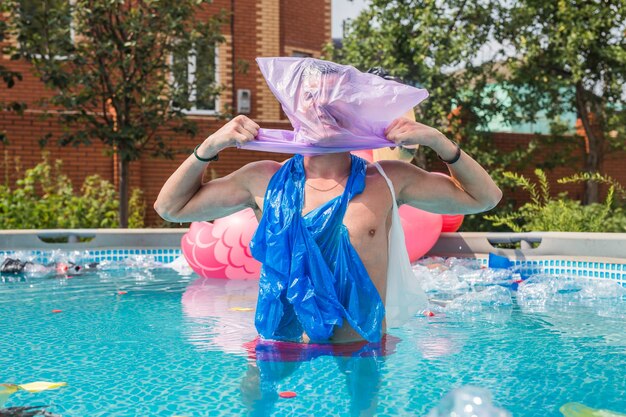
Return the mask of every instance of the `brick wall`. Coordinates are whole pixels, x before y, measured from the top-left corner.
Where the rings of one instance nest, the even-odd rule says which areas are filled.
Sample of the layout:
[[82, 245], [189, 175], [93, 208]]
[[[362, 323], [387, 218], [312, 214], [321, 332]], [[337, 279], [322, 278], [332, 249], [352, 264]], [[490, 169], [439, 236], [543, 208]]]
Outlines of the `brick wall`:
[[[283, 45], [297, 51], [308, 53], [319, 50], [320, 45], [331, 42], [330, 17], [330, 12], [331, 4], [330, 0], [309, 1], [305, 0], [281, 0], [283, 15], [281, 20], [282, 24], [281, 36]], [[288, 55], [292, 55], [286, 50], [282, 50], [283, 54]]]
[[[257, 2], [256, 15], [257, 38], [256, 40], [258, 57], [273, 57], [281, 55], [280, 33], [281, 21], [281, 13], [280, 0], [260, 0]], [[280, 107], [260, 73], [258, 71], [256, 75], [257, 85], [257, 100], [258, 104], [257, 109], [259, 118], [267, 120], [278, 120], [281, 118]]]
[[[317, 2], [272, 0], [216, 0], [199, 12], [201, 18], [224, 10], [232, 14], [233, 24], [227, 24], [221, 29], [227, 41], [218, 48], [218, 71], [220, 83], [224, 86], [220, 99], [220, 107], [236, 109], [236, 89], [249, 89], [252, 94], [252, 113], [248, 115], [264, 127], [290, 129], [290, 124], [281, 116], [279, 105], [269, 91], [254, 61], [257, 56], [277, 56], [285, 54], [285, 43], [305, 49], [315, 56], [319, 56], [324, 43], [330, 40], [330, 0]], [[55, 118], [42, 119], [42, 109], [38, 108], [37, 101], [51, 94], [25, 61], [9, 61], [7, 56], [0, 56], [0, 64], [22, 73], [24, 79], [11, 89], [0, 87], [0, 101], [17, 100], [27, 102], [28, 109], [23, 116], [0, 111], [0, 131], [6, 131], [10, 141], [10, 145], [0, 145], [0, 182], [13, 182], [16, 177], [14, 162], [17, 158], [23, 170], [29, 168], [42, 160], [38, 140], [49, 132], [57, 139], [64, 131]], [[225, 122], [214, 117], [197, 115], [189, 115], [197, 122], [199, 134], [196, 138], [176, 137], [175, 146], [180, 153], [173, 161], [146, 157], [131, 164], [130, 187], [139, 187], [144, 191], [148, 208], [146, 221], [147, 225], [160, 225], [161, 221], [151, 207], [163, 183], [187, 156], [193, 147]], [[90, 146], [58, 148], [52, 139], [47, 147], [51, 160], [60, 159], [64, 160], [64, 168], [77, 190], [88, 175], [97, 174], [113, 182], [117, 179], [113, 155], [97, 140]], [[219, 162], [209, 164], [215, 175], [222, 176], [254, 160], [265, 159], [284, 160], [286, 155], [253, 152], [230, 149], [223, 152]]]
[[[584, 188], [583, 184], [559, 184], [555, 181], [560, 178], [568, 176], [580, 171], [579, 167], [567, 166], [561, 166], [547, 172], [548, 179], [550, 180], [551, 193], [555, 196], [559, 193], [563, 192], [567, 192], [569, 196], [575, 199], [582, 199]], [[526, 148], [529, 142], [536, 137], [532, 135], [528, 134], [499, 133], [494, 135], [494, 144], [502, 153], [511, 152], [518, 148]], [[520, 190], [507, 190], [504, 199], [513, 201], [519, 204], [528, 200], [529, 196], [527, 192]], [[535, 183], [537, 179], [534, 173], [535, 166], [529, 166], [518, 172], [520, 174], [532, 180]], [[536, 164], [543, 161], [537, 160]]]

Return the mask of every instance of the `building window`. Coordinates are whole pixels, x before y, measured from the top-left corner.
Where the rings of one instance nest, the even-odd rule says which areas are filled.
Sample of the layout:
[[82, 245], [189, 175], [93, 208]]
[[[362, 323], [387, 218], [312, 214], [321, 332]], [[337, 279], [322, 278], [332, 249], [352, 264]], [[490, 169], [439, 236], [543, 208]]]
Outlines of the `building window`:
[[186, 109], [190, 114], [217, 114], [218, 104], [219, 82], [217, 69], [218, 57], [216, 44], [206, 42], [197, 44], [190, 51], [183, 48], [174, 54], [173, 61], [173, 72], [174, 80], [180, 90], [180, 94], [173, 104]]
[[73, 48], [74, 30], [71, 9], [73, 0], [19, 0], [20, 31], [18, 39], [22, 53], [35, 57], [53, 57], [62, 58], [67, 56]]

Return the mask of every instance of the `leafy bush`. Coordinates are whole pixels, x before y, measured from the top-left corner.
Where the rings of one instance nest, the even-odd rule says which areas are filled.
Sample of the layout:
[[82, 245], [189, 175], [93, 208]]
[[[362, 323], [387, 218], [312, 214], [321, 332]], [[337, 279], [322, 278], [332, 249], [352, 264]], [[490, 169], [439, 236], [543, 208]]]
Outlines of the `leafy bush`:
[[[110, 182], [96, 175], [89, 176], [84, 181], [79, 194], [75, 194], [71, 180], [62, 171], [62, 161], [57, 159], [53, 165], [49, 163], [47, 154], [43, 154], [43, 161], [34, 167], [25, 171], [23, 177], [16, 181], [15, 187], [11, 188], [8, 183], [0, 186], [0, 229], [33, 229], [76, 228], [111, 228], [119, 226], [118, 213], [119, 202], [116, 190]], [[145, 211], [142, 192], [135, 188], [131, 195], [129, 227], [143, 227], [143, 218]]]
[[597, 232], [626, 232], [626, 211], [616, 203], [616, 192], [623, 198], [626, 193], [620, 184], [613, 178], [599, 174], [580, 173], [573, 176], [559, 179], [558, 183], [567, 183], [587, 181], [594, 181], [609, 185], [606, 200], [602, 203], [597, 203], [589, 205], [582, 205], [580, 201], [569, 198], [566, 193], [559, 194], [557, 199], [552, 198], [548, 180], [545, 173], [540, 169], [536, 169], [537, 183], [533, 182], [521, 175], [509, 172], [504, 173], [505, 177], [529, 193], [531, 200], [517, 209], [500, 214], [489, 215], [483, 216], [486, 220], [491, 221], [494, 226], [505, 226], [515, 232], [540, 231]]

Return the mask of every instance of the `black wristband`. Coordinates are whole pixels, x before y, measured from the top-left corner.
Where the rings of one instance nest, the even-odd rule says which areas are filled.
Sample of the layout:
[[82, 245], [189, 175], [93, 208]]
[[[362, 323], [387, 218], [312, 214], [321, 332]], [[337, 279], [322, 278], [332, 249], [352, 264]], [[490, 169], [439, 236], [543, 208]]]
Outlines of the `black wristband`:
[[442, 158], [442, 157], [438, 155], [439, 159], [443, 162], [449, 165], [453, 164], [459, 160], [461, 156], [461, 149], [458, 143], [454, 141], [450, 141], [456, 146], [456, 152], [453, 158], [449, 160], [446, 160]]
[[219, 159], [219, 154], [217, 154], [214, 156], [210, 158], [206, 158], [200, 157], [197, 153], [198, 148], [202, 145], [198, 144], [194, 149], [193, 153], [196, 158], [200, 161], [205, 162], [218, 161]]

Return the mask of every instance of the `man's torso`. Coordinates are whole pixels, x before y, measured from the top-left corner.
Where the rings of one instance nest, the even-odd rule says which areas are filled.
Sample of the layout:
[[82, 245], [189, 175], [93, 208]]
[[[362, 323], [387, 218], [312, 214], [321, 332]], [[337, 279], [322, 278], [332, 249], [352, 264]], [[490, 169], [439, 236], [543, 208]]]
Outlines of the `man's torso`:
[[[391, 193], [385, 180], [380, 174], [375, 166], [369, 164], [366, 173], [366, 183], [364, 191], [352, 199], [347, 208], [343, 222], [348, 231], [351, 244], [359, 255], [373, 283], [377, 289], [381, 298], [384, 302], [386, 294], [388, 258], [388, 240], [391, 223], [392, 205]], [[302, 215], [306, 214], [330, 200], [342, 194], [344, 190], [342, 185], [325, 192], [306, 186], [305, 191], [305, 200]], [[271, 177], [266, 175], [267, 178], [260, 178], [254, 182], [252, 193], [256, 203], [255, 211], [259, 220], [262, 214], [261, 210], [264, 202], [263, 198]], [[347, 323], [341, 328], [336, 329], [332, 338], [331, 342], [342, 342], [363, 340]], [[277, 171], [281, 166], [277, 165]]]

